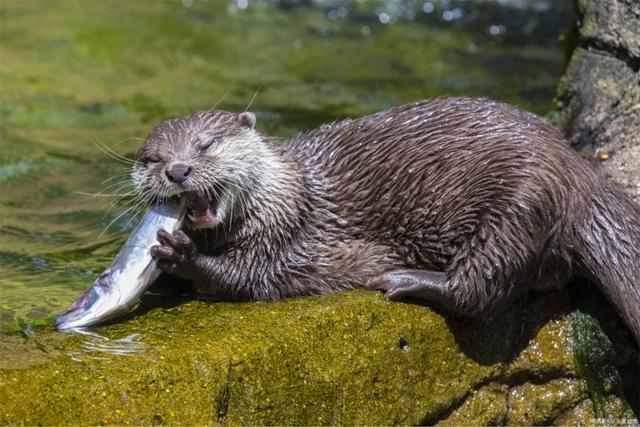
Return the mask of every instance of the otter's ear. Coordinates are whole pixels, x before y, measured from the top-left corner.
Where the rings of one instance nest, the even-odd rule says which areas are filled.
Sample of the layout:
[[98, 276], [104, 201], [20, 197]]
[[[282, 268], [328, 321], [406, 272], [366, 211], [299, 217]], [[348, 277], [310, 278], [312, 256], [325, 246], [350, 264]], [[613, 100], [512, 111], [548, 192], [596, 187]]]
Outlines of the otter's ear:
[[251, 129], [254, 129], [256, 124], [256, 119], [255, 114], [254, 114], [250, 112], [243, 112], [238, 115], [238, 119], [239, 119], [241, 125], [247, 127]]

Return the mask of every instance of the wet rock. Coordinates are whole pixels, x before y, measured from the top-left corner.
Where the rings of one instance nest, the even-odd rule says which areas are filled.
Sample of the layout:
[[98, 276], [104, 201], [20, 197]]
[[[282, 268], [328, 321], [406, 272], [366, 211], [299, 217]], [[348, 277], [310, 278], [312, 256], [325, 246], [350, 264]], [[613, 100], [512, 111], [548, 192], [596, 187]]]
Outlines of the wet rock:
[[580, 16], [580, 33], [585, 42], [600, 46], [604, 50], [621, 57], [624, 61], [640, 59], [640, 30], [637, 25], [640, 19], [640, 4], [635, 0], [578, 0]]
[[[577, 0], [577, 21], [578, 41], [565, 74], [558, 88], [558, 100], [561, 111], [559, 125], [569, 142], [586, 158], [618, 184], [640, 204], [640, 3], [635, 0]], [[592, 295], [583, 300], [583, 307], [573, 313], [573, 339], [578, 375], [585, 379], [589, 397], [571, 408], [561, 410], [554, 423], [579, 425], [598, 424], [636, 424], [640, 411], [640, 392], [635, 384], [628, 383], [629, 376], [637, 376], [640, 369], [636, 346], [618, 337], [627, 334], [626, 328], [618, 322], [608, 322], [617, 315], [601, 297]], [[620, 409], [620, 398], [606, 397], [606, 392], [615, 389], [626, 388], [626, 399], [634, 409]], [[619, 357], [628, 359], [626, 368], [620, 362]], [[573, 401], [581, 397], [575, 394]], [[537, 423], [532, 418], [528, 423]]]
[[542, 384], [527, 383], [511, 389], [507, 397], [509, 409], [508, 424], [513, 425], [547, 425], [554, 421], [561, 413], [574, 407], [587, 396], [586, 384], [582, 381], [568, 378], [562, 378]]
[[578, 404], [559, 415], [554, 422], [554, 425], [558, 425], [565, 426], [569, 425], [574, 426], [593, 426], [596, 418], [593, 408], [593, 403], [590, 399], [586, 399]]
[[507, 402], [507, 393], [508, 385], [496, 383], [492, 383], [477, 390], [472, 390], [461, 405], [453, 411], [453, 413], [443, 420], [436, 423], [437, 426], [467, 426], [490, 425], [504, 425], [506, 420], [508, 411]]
[[562, 110], [561, 128], [570, 142], [586, 157], [599, 166], [638, 201], [640, 199], [640, 3], [635, 0], [580, 0], [578, 4], [579, 12], [579, 44], [572, 57], [568, 68], [559, 88], [559, 105]]
[[[573, 318], [564, 294], [549, 294], [515, 304], [511, 309], [494, 318], [473, 322], [446, 318], [426, 306], [386, 302], [380, 294], [361, 290], [332, 295], [296, 299], [274, 303], [218, 304], [195, 301], [143, 310], [138, 317], [85, 334], [66, 334], [44, 329], [25, 337], [16, 335], [4, 338], [0, 351], [0, 423], [5, 424], [312, 424], [434, 424], [439, 421], [444, 425], [535, 422], [570, 415], [571, 407], [590, 398], [585, 376], [576, 368], [571, 335]], [[613, 387], [604, 391], [605, 398], [617, 402], [630, 414], [622, 389]]]

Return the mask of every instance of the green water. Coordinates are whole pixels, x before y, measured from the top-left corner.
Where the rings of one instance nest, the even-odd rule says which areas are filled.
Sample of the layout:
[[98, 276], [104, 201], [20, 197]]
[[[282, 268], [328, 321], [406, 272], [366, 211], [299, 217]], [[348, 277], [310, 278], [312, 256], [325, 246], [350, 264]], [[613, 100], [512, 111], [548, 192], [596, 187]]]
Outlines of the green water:
[[3, 0], [0, 4], [0, 321], [5, 327], [20, 319], [32, 320], [50, 317], [72, 302], [110, 262], [135, 222], [120, 203], [110, 207], [113, 197], [91, 197], [82, 193], [127, 191], [111, 184], [126, 181], [127, 166], [103, 153], [102, 144], [129, 158], [155, 121], [219, 104], [218, 108], [242, 112], [250, 104], [263, 131], [284, 137], [336, 118], [361, 115], [417, 99], [446, 94], [486, 96], [511, 102], [538, 113], [548, 113], [566, 59], [559, 37], [568, 30], [571, 10], [570, 1], [459, 2], [453, 1], [351, 1], [256, 2], [232, 1], [50, 2]]

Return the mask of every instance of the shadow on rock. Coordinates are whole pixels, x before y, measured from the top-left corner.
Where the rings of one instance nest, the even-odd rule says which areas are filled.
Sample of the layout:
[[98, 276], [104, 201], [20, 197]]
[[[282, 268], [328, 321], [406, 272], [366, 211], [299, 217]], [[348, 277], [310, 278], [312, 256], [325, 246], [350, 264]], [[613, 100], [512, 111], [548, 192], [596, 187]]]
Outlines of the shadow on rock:
[[105, 323], [107, 325], [126, 322], [143, 315], [155, 309], [169, 309], [175, 307], [192, 300], [197, 299], [197, 297], [191, 293], [191, 287], [188, 281], [181, 280], [164, 273], [162, 273], [156, 281], [143, 296], [137, 307], [126, 315]]
[[461, 351], [476, 362], [482, 365], [492, 365], [498, 363], [510, 363], [535, 339], [541, 327], [551, 321], [559, 320], [569, 315], [571, 311], [569, 296], [565, 290], [556, 292], [534, 293], [512, 300], [507, 309], [498, 311], [489, 316], [476, 319], [456, 317], [444, 310], [416, 300], [407, 301], [414, 304], [430, 307], [444, 318]]

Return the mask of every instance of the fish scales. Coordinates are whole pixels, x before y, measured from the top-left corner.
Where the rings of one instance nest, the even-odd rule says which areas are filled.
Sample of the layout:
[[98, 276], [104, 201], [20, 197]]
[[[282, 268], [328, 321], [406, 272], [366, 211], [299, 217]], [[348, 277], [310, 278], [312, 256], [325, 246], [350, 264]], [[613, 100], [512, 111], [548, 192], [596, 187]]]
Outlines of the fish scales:
[[117, 255], [113, 262], [95, 281], [92, 287], [86, 290], [69, 308], [56, 318], [56, 325], [58, 329], [64, 330], [88, 327], [127, 313], [135, 306], [147, 288], [156, 280], [160, 273], [155, 260], [151, 257], [150, 250], [157, 242], [157, 233], [161, 228], [171, 233], [182, 226], [186, 210], [186, 200], [183, 196], [179, 201], [168, 202], [151, 207], [145, 214]]

